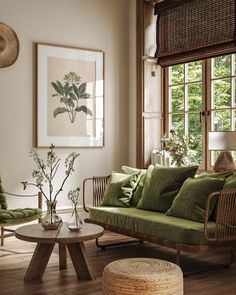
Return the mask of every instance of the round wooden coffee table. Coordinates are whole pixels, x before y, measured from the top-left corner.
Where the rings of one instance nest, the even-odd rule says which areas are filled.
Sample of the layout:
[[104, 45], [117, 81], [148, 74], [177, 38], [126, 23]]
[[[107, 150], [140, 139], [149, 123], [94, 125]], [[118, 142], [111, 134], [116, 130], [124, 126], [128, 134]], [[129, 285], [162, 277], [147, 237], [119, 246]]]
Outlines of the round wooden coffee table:
[[64, 222], [58, 230], [44, 230], [40, 224], [27, 225], [19, 228], [15, 231], [15, 236], [19, 239], [31, 242], [36, 242], [37, 244], [24, 278], [25, 281], [37, 280], [41, 280], [54, 247], [57, 242], [59, 245], [59, 260], [60, 270], [66, 268], [66, 248], [68, 249], [74, 267], [78, 277], [82, 279], [93, 279], [91, 268], [88, 262], [88, 259], [84, 245], [84, 241], [86, 241], [97, 238], [103, 235], [104, 229], [100, 226], [94, 224], [84, 223], [82, 228], [79, 232], [73, 231], [69, 231], [65, 223]]

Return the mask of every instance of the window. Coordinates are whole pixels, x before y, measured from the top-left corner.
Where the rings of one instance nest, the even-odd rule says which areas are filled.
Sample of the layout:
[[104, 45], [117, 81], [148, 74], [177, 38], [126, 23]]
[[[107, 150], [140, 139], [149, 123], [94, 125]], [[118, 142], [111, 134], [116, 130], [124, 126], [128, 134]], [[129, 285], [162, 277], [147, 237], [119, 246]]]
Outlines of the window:
[[[210, 107], [212, 115], [211, 124], [211, 131], [236, 131], [235, 117], [236, 113], [236, 109], [235, 90], [236, 92], [235, 83], [235, 54], [227, 55], [214, 58], [211, 63], [211, 94]], [[218, 152], [211, 152], [211, 166], [215, 162]], [[235, 153], [233, 153], [235, 160]]]
[[235, 54], [230, 54], [209, 59], [171, 66], [166, 69], [165, 77], [167, 81], [166, 94], [166, 106], [165, 111], [166, 127], [164, 132], [168, 133], [172, 128], [179, 134], [194, 135], [196, 140], [190, 147], [195, 153], [195, 158], [200, 166], [200, 169], [210, 169], [213, 165], [218, 152], [209, 152], [207, 149], [207, 131], [232, 131], [236, 130], [236, 96], [235, 79], [236, 75], [235, 68]]
[[138, 167], [147, 167], [151, 162], [151, 155], [154, 150], [162, 148], [160, 138], [174, 128], [186, 135], [194, 134], [196, 139], [191, 147], [195, 152], [195, 157], [200, 165], [200, 169], [210, 169], [218, 152], [210, 153], [207, 149], [207, 139], [208, 131], [221, 130], [235, 130], [236, 126], [235, 109], [235, 73], [235, 57], [236, 47], [235, 38], [236, 8], [234, 0], [226, 0], [222, 6], [222, 0], [195, 0], [191, 1], [181, 0], [164, 1], [152, 0], [136, 0], [137, 15], [137, 98], [136, 163]]
[[191, 147], [196, 153], [195, 157], [199, 165], [202, 161], [202, 131], [201, 122], [199, 118], [199, 115], [202, 109], [203, 102], [202, 95], [202, 61], [191, 62], [191, 63], [173, 66], [169, 68], [168, 87], [168, 122], [169, 130], [173, 129], [179, 134], [194, 135], [196, 140]]

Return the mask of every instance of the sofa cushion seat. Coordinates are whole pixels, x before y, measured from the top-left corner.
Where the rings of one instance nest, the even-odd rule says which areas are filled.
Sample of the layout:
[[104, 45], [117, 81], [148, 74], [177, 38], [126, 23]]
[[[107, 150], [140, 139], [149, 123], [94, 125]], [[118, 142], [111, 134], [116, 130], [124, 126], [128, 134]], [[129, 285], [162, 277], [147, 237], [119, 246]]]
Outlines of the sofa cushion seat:
[[13, 223], [15, 224], [18, 223], [16, 222], [21, 223], [29, 221], [34, 220], [41, 217], [42, 211], [41, 209], [37, 208], [25, 208], [23, 209], [11, 209], [13, 210], [7, 209], [0, 209], [0, 223], [4, 223], [9, 224]]
[[[133, 208], [108, 207], [102, 206], [100, 207], [90, 207], [89, 219], [95, 222], [106, 224], [112, 226], [117, 226], [124, 229], [144, 234], [155, 236], [161, 239], [171, 241], [177, 243], [186, 244], [195, 246], [208, 245], [208, 243], [204, 236], [204, 224], [199, 222], [184, 219], [165, 215], [164, 213]], [[209, 220], [208, 225], [208, 235], [213, 236], [216, 226], [215, 222]]]

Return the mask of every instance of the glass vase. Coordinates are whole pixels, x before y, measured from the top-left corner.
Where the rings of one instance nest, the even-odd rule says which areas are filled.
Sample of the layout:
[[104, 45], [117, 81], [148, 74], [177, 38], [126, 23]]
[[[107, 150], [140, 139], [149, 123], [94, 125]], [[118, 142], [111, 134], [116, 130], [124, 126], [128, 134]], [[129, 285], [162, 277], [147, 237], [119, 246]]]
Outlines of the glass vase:
[[56, 214], [56, 206], [57, 202], [55, 201], [49, 202], [51, 201], [46, 201], [47, 206], [47, 210], [46, 214], [42, 217], [41, 222], [41, 226], [46, 230], [54, 230], [58, 229], [61, 223], [62, 223], [62, 219]]
[[83, 223], [80, 217], [79, 216], [77, 206], [78, 205], [73, 203], [73, 208], [71, 216], [68, 220], [67, 225], [68, 229], [71, 231], [80, 231], [82, 227]]

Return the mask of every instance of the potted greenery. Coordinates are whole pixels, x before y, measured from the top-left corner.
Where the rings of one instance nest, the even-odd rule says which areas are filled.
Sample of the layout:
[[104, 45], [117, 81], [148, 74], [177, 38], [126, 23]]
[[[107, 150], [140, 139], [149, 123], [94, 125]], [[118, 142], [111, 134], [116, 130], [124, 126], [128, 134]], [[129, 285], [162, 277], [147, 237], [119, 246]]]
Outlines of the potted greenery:
[[189, 148], [189, 144], [193, 143], [195, 139], [194, 136], [190, 135], [189, 137], [185, 135], [178, 135], [174, 130], [170, 130], [170, 134], [169, 138], [165, 135], [161, 140], [164, 144], [164, 150], [168, 152], [171, 158], [171, 163], [172, 165], [176, 165], [178, 167], [187, 165], [188, 161], [189, 158], [193, 159], [195, 163], [196, 161], [194, 157], [194, 151]]

